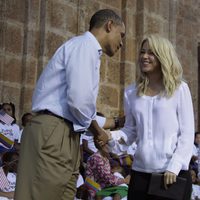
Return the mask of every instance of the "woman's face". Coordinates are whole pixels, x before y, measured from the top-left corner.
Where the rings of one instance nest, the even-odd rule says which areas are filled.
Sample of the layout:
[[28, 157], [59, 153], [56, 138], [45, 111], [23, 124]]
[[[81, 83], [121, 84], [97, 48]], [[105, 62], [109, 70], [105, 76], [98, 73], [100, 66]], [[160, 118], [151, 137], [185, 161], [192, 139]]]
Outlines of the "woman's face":
[[13, 117], [13, 113], [11, 105], [7, 104], [3, 105], [3, 108], [4, 112], [5, 112], [9, 115]]
[[141, 72], [148, 74], [152, 73], [161, 72], [161, 65], [158, 59], [154, 54], [150, 48], [149, 46], [149, 42], [147, 41], [145, 41], [142, 46], [140, 52], [139, 57], [139, 61]]

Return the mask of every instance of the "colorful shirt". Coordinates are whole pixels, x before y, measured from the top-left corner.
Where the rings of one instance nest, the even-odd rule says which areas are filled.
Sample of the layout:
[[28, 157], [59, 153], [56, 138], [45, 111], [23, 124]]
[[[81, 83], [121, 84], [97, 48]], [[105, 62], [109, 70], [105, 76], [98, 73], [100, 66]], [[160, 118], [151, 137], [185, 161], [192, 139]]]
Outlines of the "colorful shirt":
[[[20, 136], [20, 130], [18, 125], [16, 124], [9, 125], [5, 124], [2, 124], [0, 121], [0, 133], [4, 135], [6, 137], [13, 141], [17, 140], [17, 142]], [[7, 147], [0, 142], [0, 146], [5, 147], [3, 148], [7, 148]]]
[[122, 184], [124, 179], [117, 177], [111, 172], [111, 168], [110, 165], [109, 160], [101, 155], [100, 152], [97, 152], [90, 156], [87, 162], [86, 171], [86, 176], [92, 179], [101, 185], [101, 188], [107, 187], [109, 186], [118, 185]]

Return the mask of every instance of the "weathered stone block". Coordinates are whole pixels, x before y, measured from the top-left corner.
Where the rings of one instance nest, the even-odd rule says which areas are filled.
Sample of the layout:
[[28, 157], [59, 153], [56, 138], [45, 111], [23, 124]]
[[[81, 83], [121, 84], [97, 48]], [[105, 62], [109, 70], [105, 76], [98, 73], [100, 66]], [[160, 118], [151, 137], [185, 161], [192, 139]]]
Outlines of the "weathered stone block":
[[9, 82], [21, 84], [22, 78], [22, 70], [21, 72], [22, 68], [22, 61], [18, 59], [7, 57], [6, 56], [5, 63], [3, 73], [3, 80], [5, 81], [9, 81]]
[[49, 57], [50, 58], [61, 44], [65, 41], [65, 37], [64, 39], [63, 37], [52, 32], [48, 32], [46, 36], [48, 37], [46, 37], [45, 50], [45, 55]]
[[99, 94], [99, 101], [103, 104], [104, 104], [113, 108], [118, 108], [119, 96], [119, 90], [116, 88], [110, 87], [112, 86], [103, 85], [100, 87]]
[[20, 27], [16, 26], [9, 25], [7, 24], [5, 35], [5, 50], [8, 52], [12, 53], [17, 54], [17, 55], [22, 54], [23, 37], [22, 33], [22, 29]]

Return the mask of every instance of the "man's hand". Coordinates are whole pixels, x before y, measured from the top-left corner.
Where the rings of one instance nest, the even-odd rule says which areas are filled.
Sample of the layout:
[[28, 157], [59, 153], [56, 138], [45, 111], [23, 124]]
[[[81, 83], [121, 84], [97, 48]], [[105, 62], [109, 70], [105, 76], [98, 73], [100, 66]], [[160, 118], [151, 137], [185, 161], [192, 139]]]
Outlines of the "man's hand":
[[96, 135], [95, 135], [94, 139], [102, 146], [106, 144], [107, 143], [109, 139], [108, 134], [104, 131], [106, 130], [101, 129], [103, 130], [100, 132]]
[[6, 192], [0, 191], [0, 196], [3, 197], [7, 197], [9, 199], [13, 199], [14, 197], [14, 191], [8, 192]]
[[173, 172], [166, 171], [164, 174], [164, 185], [165, 189], [168, 189], [168, 186], [166, 185], [173, 184], [175, 181], [176, 183], [176, 176], [177, 178], [176, 174], [172, 173]]

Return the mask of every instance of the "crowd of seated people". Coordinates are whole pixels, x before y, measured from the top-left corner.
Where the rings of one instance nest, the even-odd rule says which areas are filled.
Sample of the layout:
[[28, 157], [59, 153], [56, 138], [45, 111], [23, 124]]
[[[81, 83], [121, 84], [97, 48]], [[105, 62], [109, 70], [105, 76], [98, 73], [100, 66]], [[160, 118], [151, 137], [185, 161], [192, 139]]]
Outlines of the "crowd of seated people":
[[[0, 180], [0, 199], [2, 200], [13, 199], [16, 181], [17, 166], [20, 147], [21, 138], [23, 129], [33, 116], [33, 113], [24, 113], [21, 118], [21, 123], [17, 124], [15, 114], [15, 105], [12, 103], [6, 103], [8, 102], [0, 104], [0, 109], [5, 113], [14, 119], [10, 125], [0, 120], [0, 132], [1, 136], [0, 145], [0, 163], [1, 177], [5, 178]], [[90, 195], [85, 185], [87, 160], [91, 156], [96, 152], [99, 151], [95, 146], [94, 143], [93, 137], [90, 133], [86, 131], [82, 136], [81, 142], [83, 151], [83, 161], [80, 167], [80, 174], [79, 178], [77, 182], [77, 199], [81, 198], [82, 199], [88, 199]], [[124, 117], [120, 118], [106, 118], [102, 116], [98, 112], [97, 122], [98, 120], [99, 125], [105, 129], [109, 129], [113, 130], [117, 127], [123, 126], [124, 121]], [[121, 166], [119, 157], [115, 154], [110, 155], [108, 160], [110, 164], [110, 170], [112, 169], [111, 173], [120, 179], [124, 180], [123, 176], [125, 176], [123, 169]], [[91, 146], [95, 147], [94, 148], [92, 152]]]
[[[32, 113], [24, 113], [21, 119], [21, 123], [19, 126], [17, 123], [15, 115], [15, 106], [13, 103], [9, 102], [5, 102], [1, 104], [0, 105], [1, 116], [0, 125], [0, 200], [4, 200], [13, 199], [14, 195], [15, 188], [16, 182], [16, 177], [18, 161], [20, 145], [22, 131], [24, 126], [30, 121], [33, 116]], [[12, 119], [12, 122], [10, 123], [9, 119]], [[12, 118], [7, 118], [10, 117]]]
[[[75, 199], [89, 200], [90, 199], [102, 199], [107, 200], [112, 199], [116, 200], [121, 199], [127, 199], [127, 189], [129, 181], [129, 173], [134, 157], [134, 153], [137, 147], [138, 146], [134, 143], [129, 148], [124, 145], [119, 145], [119, 150], [115, 149], [114, 153], [108, 153], [107, 146], [101, 147], [96, 144], [92, 135], [88, 130], [85, 133], [81, 135], [81, 140], [82, 158], [79, 177], [77, 183], [77, 191]], [[1, 178], [0, 183], [0, 200], [4, 200], [13, 199], [16, 181], [16, 176], [20, 145], [21, 137], [23, 129], [33, 116], [32, 112], [24, 113], [21, 118], [21, 123], [17, 124], [15, 114], [15, 104], [6, 102], [1, 104], [0, 105], [0, 110], [2, 110], [14, 119], [11, 124], [7, 124], [0, 120], [0, 174]], [[192, 156], [190, 164], [190, 169], [193, 185], [193, 190], [191, 200], [200, 200], [200, 172], [199, 174], [200, 166], [200, 132], [196, 132], [195, 135], [193, 156]], [[123, 126], [124, 118], [105, 118], [101, 113], [97, 113], [97, 117], [96, 119], [99, 125], [105, 129], [111, 130], [111, 133], [116, 140], [120, 140], [120, 133], [117, 129]], [[90, 188], [92, 183], [96, 184], [96, 190]], [[1, 141], [6, 138], [7, 140], [5, 143]]]
[[[129, 173], [133, 159], [132, 155], [128, 155], [130, 148], [125, 148], [122, 144], [122, 149], [120, 153], [117, 150], [116, 153], [109, 153], [108, 146], [104, 146], [101, 148], [94, 140], [92, 135], [88, 130], [85, 133], [81, 135], [82, 162], [81, 167], [79, 178], [77, 182], [77, 192], [76, 199], [102, 199], [106, 200], [113, 199], [127, 199], [127, 190], [129, 179]], [[119, 131], [118, 133], [117, 129], [123, 126], [125, 120], [124, 117], [118, 118], [105, 118], [101, 113], [97, 113], [96, 119], [101, 128], [112, 130], [112, 134], [114, 134], [116, 139], [120, 138]], [[101, 188], [101, 191], [98, 190]]]
[[194, 141], [193, 154], [190, 163], [190, 171], [192, 179], [192, 193], [191, 200], [200, 200], [200, 132], [195, 132], [195, 137]]
[[1, 181], [0, 194], [0, 200], [14, 199], [14, 194], [16, 182], [17, 167], [19, 154], [15, 151], [11, 151], [13, 152], [7, 152], [3, 154], [2, 159], [2, 164], [0, 172]]
[[1, 137], [0, 150], [1, 154], [8, 151], [13, 151], [17, 148], [18, 144], [18, 141], [20, 137], [20, 128], [18, 124], [16, 122], [15, 111], [15, 107], [13, 103], [4, 103], [0, 105], [1, 110], [5, 112], [7, 114], [13, 118], [13, 120], [11, 124], [8, 124], [2, 121], [0, 121], [0, 131]]
[[129, 175], [124, 178], [120, 172], [118, 171], [119, 176], [116, 175], [113, 170], [116, 169], [111, 167], [110, 158], [108, 145], [105, 145], [101, 147], [98, 143], [95, 142], [96, 148], [97, 146], [98, 151], [88, 158], [87, 164], [86, 167], [86, 178], [88, 178], [98, 183], [101, 189], [100, 191], [94, 191], [92, 187], [88, 187], [88, 189], [90, 196], [94, 198], [96, 195], [96, 199], [100, 199], [99, 200], [103, 199], [108, 196], [112, 196], [114, 200], [120, 199], [127, 196], [127, 190], [128, 192], [127, 184], [129, 184], [130, 177]]

